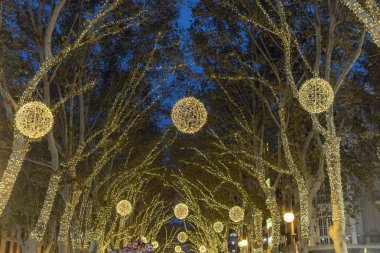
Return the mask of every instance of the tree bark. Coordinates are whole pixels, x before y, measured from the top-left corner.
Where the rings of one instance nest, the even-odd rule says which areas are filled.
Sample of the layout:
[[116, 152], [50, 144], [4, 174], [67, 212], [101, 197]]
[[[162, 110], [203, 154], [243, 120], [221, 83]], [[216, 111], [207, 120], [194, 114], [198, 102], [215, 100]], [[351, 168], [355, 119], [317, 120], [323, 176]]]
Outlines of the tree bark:
[[29, 146], [27, 142], [24, 138], [20, 133], [15, 133], [13, 143], [12, 149], [12, 153], [8, 161], [8, 163], [0, 182], [0, 196], [1, 194], [0, 202], [0, 217], [1, 217], [10, 197], [15, 183], [24, 161], [26, 155], [29, 149]]
[[37, 248], [40, 242], [37, 240], [32, 238], [28, 238], [25, 242], [24, 244], [23, 251], [25, 253], [35, 253], [37, 252]]
[[340, 151], [340, 139], [335, 136], [330, 136], [327, 140], [325, 144], [325, 153], [331, 194], [332, 210], [332, 215], [333, 225], [329, 228], [330, 235], [334, 242], [335, 252], [340, 253], [348, 253], [347, 246], [346, 237], [345, 216], [343, 190], [341, 180], [341, 174]]

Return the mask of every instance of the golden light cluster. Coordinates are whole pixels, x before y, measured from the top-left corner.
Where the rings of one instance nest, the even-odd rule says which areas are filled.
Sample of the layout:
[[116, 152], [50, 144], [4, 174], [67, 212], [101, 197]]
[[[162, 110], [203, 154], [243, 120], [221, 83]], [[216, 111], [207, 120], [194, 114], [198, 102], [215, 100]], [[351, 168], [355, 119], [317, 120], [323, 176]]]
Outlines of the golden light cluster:
[[153, 241], [155, 242], [152, 242], [152, 245], [153, 249], [157, 249], [159, 247], [159, 243], [157, 241]]
[[224, 227], [223, 223], [218, 221], [213, 224], [213, 228], [216, 233], [221, 233], [223, 231]]
[[182, 250], [181, 246], [177, 245], [177, 247], [176, 245], [174, 249], [176, 253], [180, 253]]
[[205, 246], [203, 245], [202, 244], [199, 248], [199, 252], [201, 253], [205, 253], [207, 250]]
[[54, 120], [53, 115], [51, 111], [44, 103], [38, 101], [34, 101], [23, 105], [17, 112], [15, 118], [15, 124], [17, 129], [24, 135], [28, 137], [33, 139], [37, 139], [42, 137], [48, 133], [52, 128]]
[[238, 206], [236, 206], [232, 207], [229, 211], [229, 216], [232, 221], [236, 223], [242, 221], [244, 218], [244, 214], [245, 212], [243, 208], [242, 210], [242, 208]]
[[334, 93], [332, 88], [330, 84], [326, 80], [319, 78], [313, 78], [306, 81], [301, 87], [299, 91], [299, 101], [301, 105], [304, 109], [310, 113], [317, 114], [326, 111], [332, 105], [334, 98]]
[[174, 209], [174, 214], [176, 218], [180, 219], [184, 219], [188, 216], [189, 212], [189, 210], [187, 206], [188, 205], [182, 204], [184, 203], [180, 203], [176, 205]]
[[125, 216], [131, 213], [132, 209], [132, 207], [131, 203], [127, 200], [122, 200], [119, 202], [118, 203], [116, 207], [117, 213], [122, 216]]
[[140, 238], [143, 243], [147, 243], [148, 241], [146, 237], [145, 236], [141, 236]]
[[177, 236], [178, 241], [181, 243], [183, 243], [187, 241], [188, 237], [188, 235], [184, 232], [182, 232], [184, 231], [180, 232]]
[[197, 99], [193, 97], [187, 97], [178, 101], [174, 106], [171, 112], [171, 118], [176, 128], [181, 132], [189, 134], [193, 134], [199, 131], [203, 127], [207, 120], [207, 111], [203, 103]]

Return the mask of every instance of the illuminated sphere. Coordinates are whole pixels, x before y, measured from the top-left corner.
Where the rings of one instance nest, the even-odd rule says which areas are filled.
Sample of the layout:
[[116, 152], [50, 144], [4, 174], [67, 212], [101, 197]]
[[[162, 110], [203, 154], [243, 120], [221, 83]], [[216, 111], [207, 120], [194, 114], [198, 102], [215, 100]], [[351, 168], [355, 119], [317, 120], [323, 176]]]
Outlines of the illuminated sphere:
[[121, 216], [125, 216], [131, 213], [132, 209], [132, 205], [131, 204], [128, 200], [122, 200], [119, 202], [118, 203], [116, 207], [117, 213], [121, 215]]
[[153, 241], [155, 242], [152, 242], [152, 245], [153, 249], [157, 249], [159, 247], [159, 243], [157, 241]]
[[178, 101], [174, 106], [171, 112], [171, 116], [173, 123], [178, 130], [184, 133], [193, 134], [199, 131], [203, 127], [207, 120], [207, 111], [203, 103], [197, 99], [193, 97], [187, 97]]
[[146, 237], [145, 236], [141, 236], [140, 238], [143, 243], [147, 243], [148, 241]]
[[334, 98], [334, 93], [332, 88], [330, 84], [326, 80], [319, 78], [313, 78], [306, 81], [301, 87], [299, 91], [299, 101], [302, 107], [308, 112], [313, 114], [317, 114], [325, 111], [332, 105]]
[[184, 219], [188, 216], [189, 212], [188, 208], [185, 204], [181, 203], [180, 203], [176, 205], [174, 209], [174, 213], [176, 217], [176, 218], [180, 219]]
[[187, 241], [188, 237], [188, 235], [184, 232], [180, 232], [177, 236], [178, 241], [181, 243], [183, 243]]
[[213, 228], [216, 233], [221, 233], [223, 231], [224, 227], [223, 223], [218, 221], [219, 222], [215, 222], [213, 225]]
[[244, 212], [246, 212], [242, 208], [238, 206], [236, 206], [232, 207], [229, 211], [229, 216], [232, 221], [237, 223], [238, 222], [242, 221], [244, 218]]
[[17, 129], [24, 135], [30, 138], [36, 139], [42, 137], [48, 133], [52, 128], [54, 120], [53, 115], [50, 109], [43, 103], [38, 101], [33, 101], [35, 102], [30, 102], [20, 107], [16, 114], [15, 119], [15, 124]]
[[176, 245], [174, 249], [176, 253], [180, 253], [182, 250], [181, 246], [177, 245], [177, 247]]
[[199, 247], [199, 252], [201, 253], [205, 253], [207, 251], [206, 247], [202, 245], [202, 246]]
[[244, 240], [239, 241], [238, 244], [239, 247], [246, 247], [248, 245], [248, 241], [244, 239]]
[[290, 212], [286, 213], [284, 215], [284, 221], [289, 223], [293, 222], [295, 217], [294, 218], [294, 214]]

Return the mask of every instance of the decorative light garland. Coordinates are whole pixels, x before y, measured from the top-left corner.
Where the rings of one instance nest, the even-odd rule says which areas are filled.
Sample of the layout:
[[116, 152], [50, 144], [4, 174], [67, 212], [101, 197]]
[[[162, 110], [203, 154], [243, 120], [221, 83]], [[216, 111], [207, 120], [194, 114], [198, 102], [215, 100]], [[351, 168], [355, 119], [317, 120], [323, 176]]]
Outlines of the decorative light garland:
[[157, 249], [159, 247], [159, 243], [157, 241], [153, 241], [155, 242], [152, 242], [153, 249]]
[[223, 223], [218, 221], [214, 223], [213, 226], [213, 230], [217, 233], [221, 233], [223, 231], [224, 227]]
[[315, 114], [323, 112], [327, 110], [332, 104], [334, 100], [334, 93], [330, 84], [326, 80], [319, 78], [313, 78], [306, 81], [301, 87], [298, 94], [299, 96], [299, 101], [301, 105], [304, 109], [310, 113]]
[[193, 134], [199, 131], [203, 127], [207, 120], [207, 111], [203, 103], [197, 99], [193, 97], [187, 97], [178, 101], [174, 106], [171, 112], [171, 116], [173, 123], [178, 130], [184, 133]]
[[34, 101], [26, 104], [20, 107], [16, 114], [15, 119], [15, 124], [17, 129], [24, 135], [28, 137], [33, 139], [37, 139], [42, 137], [48, 133], [52, 128], [54, 120], [53, 115], [51, 111], [44, 103], [38, 101]]
[[119, 201], [116, 207], [117, 213], [122, 216], [125, 216], [131, 213], [132, 209], [132, 207], [131, 203], [127, 200], [122, 200], [120, 201]]
[[183, 243], [187, 241], [188, 237], [188, 235], [184, 232], [182, 232], [184, 231], [180, 232], [177, 236], [178, 241], [181, 243]]
[[229, 211], [229, 217], [233, 222], [237, 223], [243, 220], [244, 218], [244, 216], [245, 210], [238, 206], [233, 206]]
[[188, 215], [189, 214], [189, 210], [186, 204], [180, 203], [176, 205], [174, 209], [174, 214], [176, 218], [181, 219], [185, 219]]
[[143, 243], [147, 243], [148, 241], [148, 240], [145, 236], [141, 236], [140, 239]]

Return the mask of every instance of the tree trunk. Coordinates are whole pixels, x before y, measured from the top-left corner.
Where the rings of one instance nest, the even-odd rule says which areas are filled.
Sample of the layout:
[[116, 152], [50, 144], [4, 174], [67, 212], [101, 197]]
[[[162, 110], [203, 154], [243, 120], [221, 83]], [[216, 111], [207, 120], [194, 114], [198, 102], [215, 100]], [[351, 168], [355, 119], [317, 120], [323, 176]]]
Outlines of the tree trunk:
[[23, 249], [23, 253], [35, 253], [37, 252], [37, 248], [40, 242], [38, 240], [31, 238], [30, 238], [25, 241]]
[[262, 253], [263, 251], [263, 232], [262, 228], [263, 218], [263, 214], [261, 210], [257, 209], [255, 209], [254, 218], [254, 232], [253, 249], [253, 253]]
[[75, 208], [77, 205], [79, 201], [80, 196], [82, 192], [80, 191], [74, 191], [71, 200], [66, 206], [64, 213], [61, 218], [60, 224], [60, 228], [58, 238], [58, 243], [59, 253], [67, 253], [69, 241], [69, 231], [71, 223], [72, 218], [74, 214]]
[[59, 172], [53, 172], [53, 174], [50, 179], [46, 196], [45, 197], [44, 203], [37, 222], [33, 230], [30, 234], [29, 239], [33, 239], [38, 241], [40, 242], [45, 234], [46, 229], [50, 216], [54, 203], [55, 197], [57, 193], [61, 177], [61, 173]]
[[0, 182], [0, 196], [1, 194], [0, 203], [0, 217], [1, 217], [11, 195], [14, 185], [22, 166], [24, 160], [27, 153], [29, 149], [29, 145], [24, 138], [20, 133], [16, 132], [14, 135], [14, 137], [12, 149], [12, 153], [8, 161], [8, 163]]
[[346, 233], [345, 222], [345, 214], [344, 205], [343, 190], [341, 180], [341, 174], [340, 151], [340, 139], [335, 136], [330, 136], [327, 140], [325, 144], [325, 153], [331, 194], [332, 210], [332, 216], [333, 224], [330, 228], [330, 235], [334, 242], [335, 253], [347, 253]]
[[301, 239], [300, 241], [299, 248], [298, 246], [300, 253], [308, 253], [308, 249], [309, 239], [305, 238], [306, 239]]
[[375, 43], [380, 47], [380, 21], [377, 17], [371, 16], [371, 14], [364, 9], [356, 0], [341, 0], [360, 20], [365, 26], [368, 31], [370, 32]]

